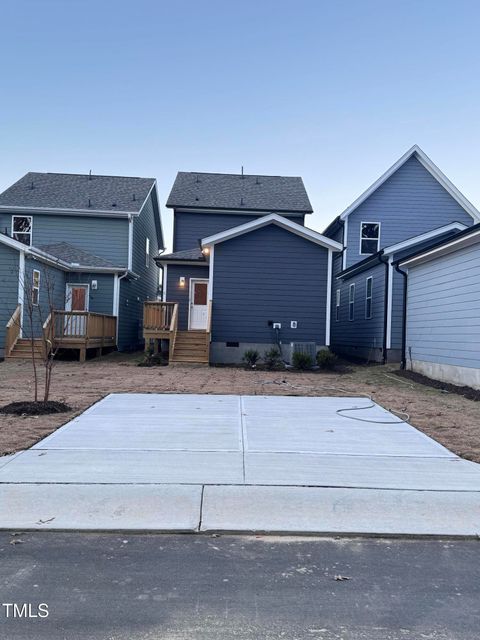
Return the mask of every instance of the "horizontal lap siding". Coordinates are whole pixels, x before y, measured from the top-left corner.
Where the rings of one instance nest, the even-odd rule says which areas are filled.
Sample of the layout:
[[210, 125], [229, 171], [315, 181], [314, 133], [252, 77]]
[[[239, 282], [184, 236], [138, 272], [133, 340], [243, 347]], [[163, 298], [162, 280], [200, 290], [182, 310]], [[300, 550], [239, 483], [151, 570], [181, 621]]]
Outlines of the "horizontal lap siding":
[[[128, 223], [127, 219], [105, 218], [98, 218], [86, 216], [78, 216], [34, 214], [33, 219], [32, 244], [37, 247], [62, 242], [66, 242], [109, 261], [118, 266], [127, 266], [128, 250]], [[0, 218], [0, 229], [7, 228], [7, 232], [11, 234], [11, 214], [1, 213]]]
[[[89, 311], [109, 315], [113, 315], [113, 299], [114, 277], [112, 274], [84, 273], [66, 273], [66, 283], [75, 284], [89, 284]], [[93, 289], [92, 281], [97, 281], [97, 289]]]
[[480, 243], [423, 264], [409, 268], [408, 280], [407, 339], [407, 357], [410, 352], [412, 359], [435, 363], [480, 368]]
[[[179, 303], [178, 325], [180, 330], [188, 330], [189, 293], [190, 279], [195, 278], [199, 278], [208, 279], [209, 275], [209, 270], [208, 266], [183, 265], [168, 265], [167, 270], [167, 293], [166, 300], [169, 302], [175, 302]], [[185, 277], [185, 287], [179, 287], [179, 281], [180, 277]]]
[[[40, 273], [39, 305], [32, 307], [33, 331], [33, 336], [37, 337], [41, 336], [43, 324], [46, 320], [52, 308], [54, 309], [64, 309], [65, 297], [65, 272], [39, 262], [27, 256], [25, 262], [25, 275], [24, 298], [31, 295], [31, 290], [33, 278], [33, 270], [38, 270]], [[25, 301], [23, 315], [24, 337], [27, 338], [32, 336], [32, 330], [28, 311], [29, 305]]]
[[[151, 194], [143, 207], [139, 217], [133, 219], [133, 238], [132, 269], [138, 277], [130, 280], [122, 279], [120, 283], [119, 316], [119, 350], [127, 350], [137, 348], [143, 341], [142, 321], [143, 317], [143, 303], [148, 300], [156, 300], [159, 283], [159, 269], [153, 258], [158, 255], [159, 247], [155, 218], [158, 214]], [[147, 267], [146, 256], [146, 238], [150, 239], [150, 255]]]
[[[380, 264], [375, 266], [356, 277], [343, 282], [339, 280], [334, 281], [332, 296], [331, 333], [331, 341], [332, 347], [353, 346], [371, 348], [379, 348], [383, 347], [384, 314], [385, 266]], [[368, 276], [372, 276], [372, 319], [365, 319], [366, 280]], [[349, 285], [355, 283], [354, 321], [349, 321]], [[339, 321], [336, 321], [335, 311], [336, 293], [337, 288], [341, 290], [341, 300]]]
[[366, 257], [359, 254], [360, 226], [361, 222], [381, 222], [381, 230], [380, 247], [385, 247], [456, 221], [471, 225], [474, 221], [464, 210], [422, 165], [416, 158], [412, 157], [348, 217], [348, 235], [347, 268]]
[[[314, 341], [320, 344], [325, 343], [325, 330], [328, 250], [274, 225], [270, 225], [215, 246], [214, 259], [213, 310], [212, 340], [216, 342], [231, 341], [258, 343], [271, 343], [275, 337], [272, 328], [268, 326], [268, 321], [280, 322], [282, 326], [280, 336], [282, 341]], [[298, 329], [290, 329], [290, 323], [294, 319], [298, 324]]]
[[[199, 246], [199, 240], [245, 223], [255, 220], [259, 216], [242, 214], [200, 213], [180, 212], [175, 212], [174, 217], [174, 251], [180, 251], [195, 248]], [[303, 225], [304, 216], [296, 216], [289, 219]]]
[[0, 243], [0, 357], [3, 357], [5, 341], [5, 329], [6, 325], [18, 304], [19, 252]]

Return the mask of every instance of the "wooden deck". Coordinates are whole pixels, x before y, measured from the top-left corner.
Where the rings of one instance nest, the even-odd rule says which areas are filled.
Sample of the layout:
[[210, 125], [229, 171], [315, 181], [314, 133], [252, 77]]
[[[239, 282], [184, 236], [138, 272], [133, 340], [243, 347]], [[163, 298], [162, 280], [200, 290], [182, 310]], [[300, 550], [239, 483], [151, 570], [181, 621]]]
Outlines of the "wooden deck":
[[178, 326], [178, 303], [170, 302], [155, 302], [149, 301], [144, 303], [143, 335], [145, 339], [145, 349], [147, 353], [151, 348], [150, 342], [153, 341], [154, 354], [159, 352], [159, 340], [169, 340], [169, 363], [196, 363], [209, 364], [210, 333], [212, 310], [211, 301], [208, 308], [208, 318], [206, 330], [197, 330], [179, 331]]

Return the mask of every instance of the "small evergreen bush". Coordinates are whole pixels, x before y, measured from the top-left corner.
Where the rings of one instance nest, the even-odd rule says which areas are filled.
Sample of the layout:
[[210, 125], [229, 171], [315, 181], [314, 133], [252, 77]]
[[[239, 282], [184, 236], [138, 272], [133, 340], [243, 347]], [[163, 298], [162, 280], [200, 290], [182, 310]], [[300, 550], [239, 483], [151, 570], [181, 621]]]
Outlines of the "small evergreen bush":
[[242, 360], [246, 363], [247, 366], [254, 368], [260, 359], [260, 355], [258, 351], [254, 349], [249, 349], [244, 352]]
[[276, 347], [274, 347], [266, 351], [265, 351], [263, 359], [265, 363], [266, 368], [270, 370], [274, 369], [278, 367], [282, 364], [281, 351]]
[[323, 349], [318, 352], [316, 357], [318, 366], [322, 369], [327, 370], [334, 370], [337, 362], [337, 357], [334, 353], [327, 349]]
[[292, 363], [294, 368], [300, 370], [306, 370], [311, 369], [314, 363], [313, 358], [309, 354], [301, 352], [295, 351], [292, 355]]

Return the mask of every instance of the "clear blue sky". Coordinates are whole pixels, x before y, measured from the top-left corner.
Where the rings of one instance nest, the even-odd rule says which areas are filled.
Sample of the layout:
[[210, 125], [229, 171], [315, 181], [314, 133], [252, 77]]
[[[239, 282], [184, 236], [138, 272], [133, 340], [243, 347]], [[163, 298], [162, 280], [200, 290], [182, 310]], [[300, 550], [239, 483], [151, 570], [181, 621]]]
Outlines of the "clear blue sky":
[[[247, 173], [302, 175], [315, 210], [308, 225], [320, 230], [414, 143], [418, 143], [476, 206], [480, 206], [480, 121], [479, 40], [480, 2], [460, 0], [361, 0], [285, 0], [159, 1], [144, 0], [4, 0], [1, 4], [0, 190], [28, 171], [86, 172], [157, 177], [162, 206], [178, 170], [238, 172], [243, 164]], [[171, 234], [171, 213], [162, 207], [168, 242]]]

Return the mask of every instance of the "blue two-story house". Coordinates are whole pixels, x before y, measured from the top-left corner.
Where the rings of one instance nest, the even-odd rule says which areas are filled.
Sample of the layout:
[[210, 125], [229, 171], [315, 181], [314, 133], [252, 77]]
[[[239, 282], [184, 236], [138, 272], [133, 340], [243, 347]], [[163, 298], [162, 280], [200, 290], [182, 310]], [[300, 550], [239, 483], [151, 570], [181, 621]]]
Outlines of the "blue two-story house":
[[178, 317], [171, 324], [171, 361], [183, 362], [238, 363], [248, 348], [261, 352], [279, 344], [284, 360], [289, 361], [294, 350], [307, 350], [313, 354], [330, 343], [331, 276], [334, 254], [341, 251], [341, 244], [305, 226], [305, 217], [313, 211], [301, 178], [293, 177], [179, 172], [167, 201], [167, 207], [172, 208], [174, 220], [173, 252], [157, 259], [163, 270], [163, 300], [166, 305], [176, 305]]
[[405, 256], [457, 233], [480, 220], [480, 214], [420, 148], [416, 145], [408, 151], [324, 230], [324, 235], [342, 244], [343, 251], [334, 256], [331, 301], [331, 344], [333, 349], [341, 354], [379, 362], [400, 361], [402, 351], [403, 307], [405, 280], [395, 267], [395, 263]]
[[[46, 331], [61, 347], [78, 349], [83, 360], [88, 348], [117, 347], [121, 350], [136, 349], [142, 341], [142, 312], [144, 300], [156, 300], [159, 287], [159, 270], [154, 258], [164, 246], [155, 179], [146, 178], [46, 173], [28, 173], [0, 195], [0, 357], [27, 357], [31, 350], [28, 341], [38, 338]], [[55, 312], [55, 320], [49, 318], [52, 308]]]

